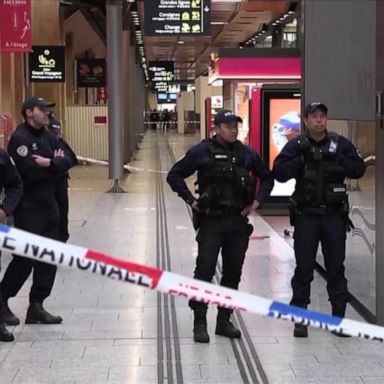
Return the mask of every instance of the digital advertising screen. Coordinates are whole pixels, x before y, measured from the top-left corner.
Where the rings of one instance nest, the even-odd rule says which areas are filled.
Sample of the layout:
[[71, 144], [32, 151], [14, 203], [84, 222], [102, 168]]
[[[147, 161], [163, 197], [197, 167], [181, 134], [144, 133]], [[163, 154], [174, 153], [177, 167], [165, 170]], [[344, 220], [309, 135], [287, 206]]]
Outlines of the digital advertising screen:
[[[301, 133], [301, 96], [299, 90], [282, 90], [277, 89], [273, 90], [262, 90], [262, 152], [264, 160], [272, 171], [274, 161], [283, 148], [289, 141], [298, 137]], [[275, 184], [271, 194], [271, 201], [282, 202], [287, 201], [294, 191], [296, 181], [292, 179], [284, 183], [281, 183], [275, 180]]]

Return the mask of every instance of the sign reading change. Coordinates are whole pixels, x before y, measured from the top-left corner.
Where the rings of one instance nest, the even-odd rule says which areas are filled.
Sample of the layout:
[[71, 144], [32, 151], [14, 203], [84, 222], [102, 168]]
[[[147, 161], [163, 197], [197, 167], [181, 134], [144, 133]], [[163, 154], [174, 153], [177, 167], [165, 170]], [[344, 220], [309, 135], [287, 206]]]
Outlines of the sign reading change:
[[153, 0], [144, 2], [145, 20], [145, 35], [152, 36], [193, 35], [210, 36], [210, 24], [211, 4], [211, 0]]

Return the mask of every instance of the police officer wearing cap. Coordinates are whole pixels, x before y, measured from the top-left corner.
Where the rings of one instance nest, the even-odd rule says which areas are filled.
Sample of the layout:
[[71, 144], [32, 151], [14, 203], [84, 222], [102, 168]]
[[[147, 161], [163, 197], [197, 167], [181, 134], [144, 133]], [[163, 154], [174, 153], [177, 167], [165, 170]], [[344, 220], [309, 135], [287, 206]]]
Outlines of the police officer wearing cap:
[[[44, 128], [50, 123], [48, 117], [49, 109], [55, 104], [47, 101], [40, 97], [33, 97], [26, 100], [22, 106], [22, 114], [24, 118], [24, 123], [20, 124], [12, 135], [8, 147], [8, 153], [13, 159], [24, 184], [24, 194], [14, 213], [14, 223], [17, 228], [53, 239], [59, 239], [59, 213], [57, 203], [55, 199], [55, 189], [58, 178], [67, 172], [74, 165], [65, 150], [61, 149], [58, 139]], [[49, 324], [57, 324], [62, 322], [62, 318], [51, 314], [44, 309], [43, 302], [51, 293], [56, 273], [56, 266], [14, 255], [13, 259], [9, 265], [0, 284], [0, 292], [4, 302], [0, 312], [0, 317], [6, 325], [17, 325], [20, 321], [8, 306], [8, 299], [16, 295], [33, 270], [33, 281], [29, 297], [30, 304], [26, 316], [26, 324], [40, 323]]]
[[[221, 285], [237, 290], [240, 281], [242, 268], [250, 236], [253, 228], [248, 222], [247, 216], [252, 209], [256, 209], [270, 193], [273, 187], [273, 176], [259, 156], [254, 150], [237, 140], [238, 132], [238, 125], [243, 120], [228, 110], [221, 110], [214, 119], [215, 136], [192, 147], [183, 158], [176, 162], [168, 173], [167, 180], [171, 187], [185, 202], [191, 206], [194, 214], [194, 226], [197, 231], [198, 253], [194, 275], [195, 279], [211, 282], [215, 272], [218, 256], [221, 249], [223, 265]], [[198, 342], [207, 343], [209, 339], [206, 316], [208, 305], [191, 299], [189, 305], [194, 312], [194, 340]], [[230, 321], [230, 317], [233, 311], [219, 306], [215, 334], [231, 338], [241, 338], [241, 333]], [[197, 184], [199, 197], [195, 198], [185, 183], [184, 179], [192, 175], [197, 170]], [[260, 179], [260, 188], [256, 193], [256, 178]]]
[[[23, 194], [23, 188], [21, 179], [17, 171], [13, 161], [3, 149], [0, 149], [0, 190], [4, 190], [4, 197], [2, 205], [0, 207], [0, 221], [3, 222], [8, 217], [12, 215], [18, 204]], [[0, 341], [7, 342], [13, 341], [14, 339], [13, 335], [5, 328], [5, 324], [0, 317]], [[0, 295], [0, 297], [0, 313], [4, 305]]]
[[[68, 186], [69, 174], [65, 173], [58, 177], [58, 179], [56, 183], [55, 196], [59, 209], [59, 238], [62, 242], [66, 242], [69, 238], [68, 223], [69, 203], [68, 192]], [[60, 146], [63, 150], [65, 150], [69, 157], [73, 166], [77, 164], [77, 160], [76, 156], [74, 152], [67, 142], [62, 138], [62, 129], [60, 121], [55, 118], [54, 114], [51, 110], [49, 113], [49, 119], [48, 130], [58, 138]]]
[[[344, 269], [346, 233], [353, 225], [348, 216], [349, 209], [348, 198], [346, 191], [345, 178], [357, 179], [363, 176], [365, 172], [365, 165], [356, 148], [349, 140], [342, 136], [327, 130], [327, 118], [328, 108], [321, 102], [312, 102], [305, 107], [304, 114], [304, 120], [307, 130], [305, 134], [287, 143], [275, 160], [273, 172], [277, 181], [284, 182], [292, 178], [296, 179], [296, 186], [291, 200], [290, 209], [291, 224], [294, 228], [294, 247], [296, 262], [296, 266], [291, 283], [293, 292], [291, 304], [299, 307], [306, 308], [310, 302], [310, 285], [313, 278], [316, 257], [319, 243], [321, 244], [327, 276], [327, 290], [332, 309], [332, 316], [345, 317], [346, 305], [349, 297]], [[299, 324], [295, 324], [294, 337], [308, 337], [308, 331], [306, 326]]]

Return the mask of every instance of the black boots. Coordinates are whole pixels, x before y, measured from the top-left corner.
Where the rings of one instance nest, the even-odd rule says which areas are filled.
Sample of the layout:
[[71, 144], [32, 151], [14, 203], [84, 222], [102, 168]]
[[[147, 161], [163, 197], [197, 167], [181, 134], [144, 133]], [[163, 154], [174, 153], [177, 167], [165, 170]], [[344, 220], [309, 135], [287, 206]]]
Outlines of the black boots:
[[[215, 334], [223, 336], [230, 338], [241, 338], [241, 332], [229, 321], [232, 311], [228, 309], [222, 308], [218, 308], [217, 320]], [[206, 319], [207, 309], [194, 309], [194, 329], [193, 327], [194, 339], [195, 341], [201, 343], [208, 343], [210, 339], [207, 330], [207, 321]]]
[[308, 326], [296, 323], [295, 324], [293, 336], [299, 338], [307, 338], [308, 336]]
[[241, 331], [234, 327], [234, 326], [230, 321], [230, 316], [232, 312], [233, 311], [225, 308], [218, 307], [217, 323], [216, 326], [215, 334], [218, 335], [224, 336], [230, 338], [240, 338], [241, 336]]
[[[294, 328], [293, 336], [297, 338], [307, 338], [308, 336], [308, 327], [309, 326], [298, 323], [295, 323]], [[307, 305], [301, 305], [293, 304], [294, 305], [298, 306], [303, 309], [307, 309]], [[292, 304], [292, 302], [290, 303]]]
[[14, 337], [6, 328], [3, 322], [0, 321], [0, 341], [5, 342], [10, 342], [14, 341]]
[[210, 339], [209, 336], [207, 332], [207, 321], [206, 317], [207, 313], [207, 309], [198, 308], [193, 310], [194, 312], [194, 329], [193, 327], [194, 340], [195, 342], [204, 343], [208, 343]]
[[[346, 306], [346, 302], [342, 301], [344, 302], [331, 302], [332, 310], [332, 315], [335, 316], [343, 318], [345, 317]], [[333, 334], [339, 337], [345, 337], [343, 338], [352, 337], [349, 335], [345, 334], [334, 331], [332, 331]]]
[[28, 309], [25, 322], [27, 324], [35, 324], [39, 323], [46, 324], [59, 324], [62, 322], [62, 318], [59, 316], [54, 316], [48, 312], [43, 308], [42, 303], [31, 303]]
[[10, 309], [6, 300], [0, 305], [0, 322], [2, 322], [7, 325], [12, 326], [16, 326], [20, 324], [20, 320], [19, 319]]

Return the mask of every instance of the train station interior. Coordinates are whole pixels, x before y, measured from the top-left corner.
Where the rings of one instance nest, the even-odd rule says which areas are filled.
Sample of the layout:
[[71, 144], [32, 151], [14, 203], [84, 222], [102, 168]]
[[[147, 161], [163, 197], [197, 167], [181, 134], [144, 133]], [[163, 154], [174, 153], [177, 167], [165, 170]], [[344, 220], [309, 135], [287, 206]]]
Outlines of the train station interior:
[[[328, 130], [343, 136], [356, 146], [367, 168], [363, 177], [357, 180], [345, 179], [353, 228], [346, 236], [345, 272], [350, 296], [345, 317], [357, 322], [362, 335], [367, 325], [377, 325], [384, 336], [384, 207], [384, 150], [384, 23], [384, 1], [376, 0], [0, 0], [0, 148], [6, 150], [11, 136], [23, 121], [21, 110], [24, 100], [38, 96], [55, 104], [52, 111], [60, 123], [61, 137], [72, 147], [79, 163], [68, 171], [69, 237], [67, 244], [94, 250], [118, 259], [168, 272], [193, 278], [198, 249], [191, 208], [167, 184], [167, 172], [193, 146], [215, 135], [215, 117], [223, 108], [240, 117], [238, 140], [258, 153], [270, 171], [283, 146], [304, 132], [303, 114], [306, 104], [317, 100], [328, 107]], [[193, 315], [187, 298], [82, 271], [58, 267], [53, 290], [43, 305], [50, 312], [63, 318], [62, 324], [25, 324], [33, 276], [8, 303], [21, 324], [7, 327], [16, 340], [0, 343], [0, 383], [145, 384], [228, 384], [249, 383], [272, 384], [384, 384], [384, 343], [359, 337], [341, 338], [325, 329], [308, 326], [309, 338], [293, 337], [293, 322], [271, 318], [259, 310], [234, 310], [232, 324], [241, 331], [241, 338], [232, 339], [214, 334], [218, 306], [210, 303], [207, 316], [209, 343], [194, 342]], [[288, 204], [295, 187], [294, 179], [284, 183], [276, 181], [269, 197], [247, 216], [252, 227], [238, 291], [288, 305], [292, 296], [291, 280], [295, 269], [294, 230], [289, 221]], [[326, 289], [327, 274], [321, 247], [319, 247], [308, 310], [330, 315], [331, 308]], [[13, 257], [2, 247], [0, 281]], [[191, 192], [196, 196], [196, 173], [185, 180]], [[212, 283], [218, 285], [223, 273], [221, 256]]]

